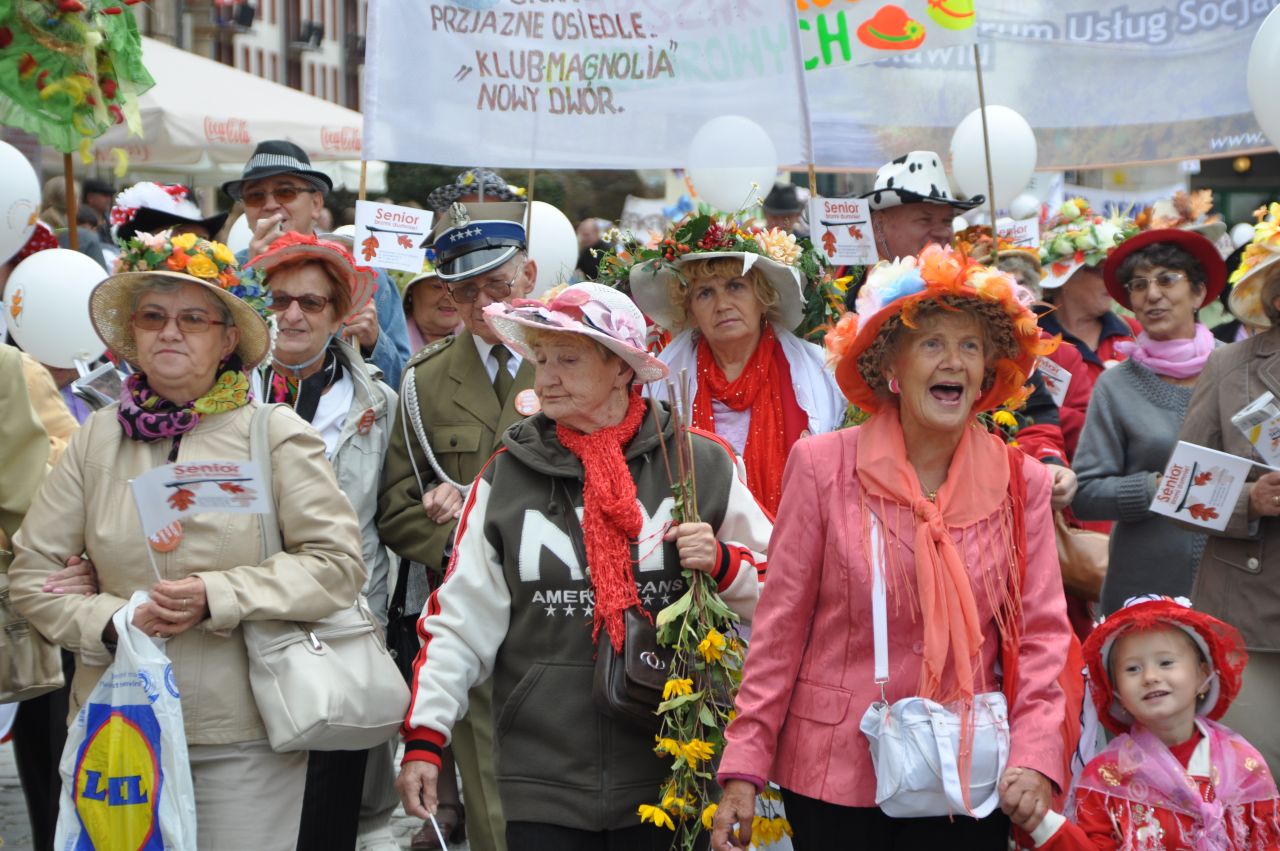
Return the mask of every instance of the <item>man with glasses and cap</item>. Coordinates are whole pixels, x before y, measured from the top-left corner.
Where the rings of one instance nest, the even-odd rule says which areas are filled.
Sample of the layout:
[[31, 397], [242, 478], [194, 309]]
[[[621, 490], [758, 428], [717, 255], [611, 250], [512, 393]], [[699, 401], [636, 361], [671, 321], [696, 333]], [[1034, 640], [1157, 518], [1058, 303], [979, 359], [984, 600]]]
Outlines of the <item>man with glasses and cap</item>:
[[[402, 383], [400, 419], [389, 446], [379, 501], [379, 529], [383, 542], [402, 557], [426, 566], [435, 586], [444, 573], [466, 490], [501, 443], [501, 436], [512, 424], [540, 409], [533, 388], [533, 368], [502, 343], [484, 317], [484, 308], [496, 302], [508, 302], [531, 290], [536, 277], [536, 263], [527, 256], [524, 202], [455, 204], [439, 217], [432, 235], [437, 273], [457, 305], [465, 330], [427, 346], [408, 363]], [[453, 730], [452, 749], [462, 776], [467, 809], [466, 831], [473, 851], [505, 850], [505, 830], [494, 772], [491, 692], [487, 683], [470, 691], [468, 716]]]
[[[253, 231], [249, 248], [236, 254], [241, 266], [265, 251], [275, 239], [287, 232], [315, 235], [316, 222], [333, 182], [326, 174], [313, 168], [306, 153], [298, 146], [286, 141], [273, 140], [260, 143], [245, 167], [242, 177], [224, 184], [223, 191], [234, 200], [242, 202], [247, 223]], [[384, 380], [393, 387], [399, 383], [403, 366], [410, 356], [405, 318], [398, 291], [384, 271], [379, 269], [374, 301], [347, 324], [344, 334], [358, 343], [363, 357], [382, 371]]]

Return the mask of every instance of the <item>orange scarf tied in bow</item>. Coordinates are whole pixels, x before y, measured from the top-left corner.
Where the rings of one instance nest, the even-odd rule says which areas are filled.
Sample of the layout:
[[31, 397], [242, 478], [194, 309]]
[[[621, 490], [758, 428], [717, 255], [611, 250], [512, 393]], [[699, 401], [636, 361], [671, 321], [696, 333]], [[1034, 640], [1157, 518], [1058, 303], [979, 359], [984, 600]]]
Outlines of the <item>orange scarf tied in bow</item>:
[[780, 499], [782, 478], [788, 452], [807, 426], [807, 417], [796, 401], [789, 366], [773, 328], [766, 322], [757, 346], [740, 375], [731, 382], [716, 362], [706, 337], [700, 337], [697, 346], [697, 388], [693, 402], [693, 426], [708, 432], [715, 432], [714, 400], [735, 411], [751, 410], [748, 435], [743, 455], [747, 470], [749, 490], [771, 514], [776, 514]]

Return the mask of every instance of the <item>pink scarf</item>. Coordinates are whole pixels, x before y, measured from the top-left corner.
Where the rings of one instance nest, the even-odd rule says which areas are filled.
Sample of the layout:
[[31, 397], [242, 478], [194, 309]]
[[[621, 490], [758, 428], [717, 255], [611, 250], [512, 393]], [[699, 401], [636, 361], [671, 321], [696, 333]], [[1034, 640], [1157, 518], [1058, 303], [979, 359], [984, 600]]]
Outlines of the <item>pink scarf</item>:
[[1194, 337], [1161, 341], [1152, 340], [1145, 331], [1138, 334], [1136, 342], [1123, 341], [1116, 344], [1117, 351], [1128, 356], [1139, 364], [1160, 375], [1176, 379], [1190, 378], [1200, 373], [1216, 344], [1215, 338], [1206, 326], [1196, 322]]
[[[1217, 776], [1214, 781], [1214, 802], [1206, 802], [1200, 797], [1198, 785], [1168, 748], [1155, 736], [1136, 724], [1129, 733], [1118, 736], [1088, 765], [1077, 779], [1068, 806], [1067, 818], [1074, 818], [1076, 790], [1083, 789], [1141, 806], [1158, 808], [1191, 817], [1195, 825], [1189, 840], [1194, 851], [1230, 851], [1232, 834], [1238, 839], [1249, 836], [1251, 826], [1245, 819], [1244, 806], [1276, 798], [1277, 789], [1264, 760], [1244, 739], [1225, 727], [1202, 717], [1197, 719], [1206, 735], [1210, 750], [1210, 763]], [[1130, 818], [1128, 828], [1136, 827], [1136, 820]], [[1231, 833], [1226, 829], [1231, 820]]]

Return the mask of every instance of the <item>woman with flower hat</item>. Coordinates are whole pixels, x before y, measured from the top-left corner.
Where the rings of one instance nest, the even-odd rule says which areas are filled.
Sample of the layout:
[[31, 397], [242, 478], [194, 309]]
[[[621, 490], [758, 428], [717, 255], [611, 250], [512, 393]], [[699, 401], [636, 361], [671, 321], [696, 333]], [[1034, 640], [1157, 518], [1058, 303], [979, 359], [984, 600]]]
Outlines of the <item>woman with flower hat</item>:
[[1133, 220], [1120, 216], [1104, 217], [1093, 212], [1081, 198], [1064, 203], [1056, 217], [1049, 222], [1041, 237], [1040, 257], [1045, 276], [1041, 283], [1044, 297], [1053, 309], [1039, 309], [1041, 326], [1050, 334], [1061, 334], [1064, 341], [1073, 344], [1085, 360], [1086, 374], [1072, 377], [1072, 381], [1085, 383], [1090, 388], [1105, 368], [1123, 360], [1125, 356], [1116, 347], [1123, 342], [1132, 342], [1139, 328], [1113, 312], [1114, 303], [1103, 281], [1101, 265], [1118, 244], [1138, 232]]
[[[870, 417], [862, 426], [804, 440], [791, 454], [771, 547], [770, 576], [762, 591], [743, 680], [718, 777], [725, 788], [712, 839], [714, 851], [748, 847], [755, 796], [769, 778], [781, 786], [797, 850], [824, 848], [832, 836], [857, 836], [867, 849], [965, 848], [1004, 849], [1010, 820], [994, 810], [996, 782], [1005, 776], [999, 802], [1006, 814], [1044, 813], [1056, 789], [1065, 788], [1063, 723], [1068, 703], [1058, 682], [1071, 644], [1050, 516], [1051, 473], [977, 424], [976, 415], [1019, 398], [1036, 359], [1053, 345], [1042, 340], [1027, 294], [1009, 276], [932, 245], [918, 257], [874, 267], [859, 295], [857, 307], [827, 338], [841, 388]], [[977, 700], [1007, 705], [1007, 766], [994, 758], [958, 769], [972, 815], [937, 812], [935, 817], [893, 819], [877, 808], [877, 772], [857, 718], [867, 724], [879, 701], [893, 702], [913, 695], [955, 707], [962, 720]], [[876, 587], [887, 597], [883, 627], [872, 628]]]
[[[805, 303], [800, 274], [818, 274], [817, 258], [799, 246], [794, 236], [780, 231], [743, 230], [733, 222], [700, 215], [681, 224], [653, 252], [639, 252], [629, 272], [629, 289], [643, 313], [676, 336], [660, 355], [675, 376], [688, 371], [694, 425], [722, 436], [745, 460], [752, 492], [770, 512], [777, 510], [786, 458], [797, 439], [827, 432], [839, 427], [847, 406], [818, 346], [799, 339], [792, 331], [803, 319]], [[662, 398], [665, 389], [654, 390]]]
[[[343, 325], [372, 299], [376, 277], [371, 269], [360, 267], [342, 245], [291, 231], [281, 236], [246, 266], [262, 272], [277, 333], [271, 358], [257, 374], [259, 392], [266, 401], [288, 405], [319, 432], [339, 486], [355, 510], [361, 533], [363, 560], [368, 572], [362, 592], [375, 616], [385, 627], [389, 601], [390, 558], [379, 537], [375, 519], [380, 474], [392, 431], [398, 395], [378, 378], [381, 370], [367, 365], [357, 348], [342, 338]], [[364, 751], [325, 751], [311, 754], [298, 848], [354, 846], [361, 822], [362, 788], [370, 787], [369, 830], [386, 829], [395, 806], [392, 784], [393, 744], [389, 743]], [[380, 791], [382, 805], [374, 803]]]
[[[94, 326], [115, 356], [135, 367], [119, 404], [93, 413], [71, 440], [63, 459], [48, 477], [14, 542], [15, 558], [10, 574], [12, 602], [45, 636], [78, 655], [70, 712], [76, 713], [111, 661], [116, 639], [111, 617], [139, 590], [151, 598], [137, 609], [132, 626], [166, 645], [182, 703], [195, 796], [199, 848], [203, 851], [292, 850], [296, 843], [307, 759], [305, 753], [276, 753], [271, 749], [251, 691], [242, 622], [267, 619], [311, 621], [351, 605], [364, 578], [357, 521], [324, 456], [324, 442], [290, 410], [271, 414], [269, 430], [277, 516], [286, 549], [264, 560], [256, 515], [209, 512], [186, 517], [148, 538], [143, 534], [129, 481], [163, 464], [192, 459], [249, 459], [249, 425], [257, 407], [246, 372], [267, 356], [270, 335], [261, 315], [266, 296], [254, 276], [242, 277], [228, 248], [187, 235], [137, 235], [125, 244], [115, 273], [93, 289], [89, 307]], [[67, 554], [85, 554], [96, 566], [97, 593], [62, 594], [44, 588], [45, 578], [63, 566]]]
[[1219, 722], [1241, 690], [1241, 676], [1249, 654], [1237, 629], [1192, 607], [1186, 599], [1149, 595], [1130, 599], [1095, 630], [1083, 645], [1096, 718], [1116, 737], [1086, 765], [1073, 784], [1065, 818], [1057, 812], [1018, 824], [1031, 832], [1034, 847], [1048, 851], [1089, 851], [1119, 849], [1194, 849], [1198, 851], [1263, 851], [1280, 847], [1280, 799], [1273, 776], [1259, 753], [1246, 739]]
[[[673, 419], [664, 404], [643, 399], [639, 386], [666, 377], [668, 368], [644, 349], [645, 318], [626, 295], [597, 283], [570, 285], [547, 303], [523, 300], [487, 306], [485, 317], [501, 338], [535, 364], [540, 412], [513, 426], [470, 490], [448, 572], [424, 608], [412, 706], [404, 727], [406, 754], [398, 784], [407, 814], [423, 819], [436, 808], [440, 753], [456, 721], [466, 712], [468, 689], [492, 675], [498, 781], [509, 847], [523, 851], [574, 849], [670, 849], [672, 834], [641, 823], [640, 811], [658, 817], [650, 804], [669, 768], [654, 750], [658, 721], [648, 724], [607, 716], [593, 701], [594, 659], [608, 646], [626, 652], [638, 638], [624, 624], [626, 611], [637, 607], [650, 618], [685, 593], [684, 569], [707, 573], [715, 580], [724, 604], [748, 621], [754, 608], [771, 523], [746, 486], [741, 465], [722, 440], [696, 431], [690, 436], [700, 522], [672, 523], [672, 482], [662, 452], [676, 453]], [[687, 742], [689, 759], [708, 760], [707, 742]]]
[[1213, 334], [1197, 320], [1197, 310], [1214, 300], [1225, 284], [1226, 271], [1219, 252], [1208, 239], [1190, 230], [1164, 229], [1144, 232], [1121, 243], [1107, 258], [1102, 273], [1111, 298], [1134, 313], [1143, 330], [1135, 342], [1117, 344], [1116, 350], [1128, 360], [1098, 376], [1074, 463], [1080, 484], [1072, 506], [1076, 518], [1086, 521], [1115, 521], [1111, 531], [1109, 568], [1101, 593], [1102, 612], [1109, 615], [1131, 597], [1149, 592], [1177, 596], [1189, 595], [1206, 536], [1176, 527], [1170, 519], [1149, 511], [1159, 479], [1175, 446], [1194, 386], [1216, 344]]
[[[1197, 609], [1229, 621], [1240, 630], [1251, 653], [1240, 696], [1224, 721], [1255, 745], [1267, 759], [1273, 773], [1280, 770], [1280, 725], [1275, 725], [1275, 707], [1280, 704], [1280, 599], [1274, 578], [1280, 562], [1280, 474], [1255, 465], [1222, 531], [1199, 526], [1189, 527], [1208, 536], [1191, 595]], [[1231, 273], [1229, 307], [1239, 320], [1265, 329], [1243, 341], [1214, 349], [1200, 374], [1177, 439], [1257, 461], [1262, 457], [1246, 435], [1231, 422], [1237, 412], [1268, 394], [1280, 397], [1280, 234], [1280, 204], [1271, 204], [1267, 211], [1274, 219], [1260, 223], [1239, 267]]]

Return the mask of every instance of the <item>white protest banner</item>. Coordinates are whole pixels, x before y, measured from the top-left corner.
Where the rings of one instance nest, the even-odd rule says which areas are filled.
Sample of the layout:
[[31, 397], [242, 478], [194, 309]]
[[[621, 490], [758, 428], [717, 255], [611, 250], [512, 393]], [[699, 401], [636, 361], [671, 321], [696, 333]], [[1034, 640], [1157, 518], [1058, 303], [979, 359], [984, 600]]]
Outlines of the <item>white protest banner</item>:
[[869, 201], [865, 199], [849, 198], [828, 198], [816, 197], [810, 200], [809, 217], [811, 241], [825, 256], [829, 265], [871, 265], [878, 261], [870, 219]]
[[1232, 422], [1250, 442], [1261, 457], [1271, 466], [1280, 466], [1280, 406], [1272, 393], [1267, 391], [1233, 416]]
[[149, 539], [157, 539], [177, 521], [204, 512], [255, 513], [261, 514], [270, 512], [272, 495], [265, 490], [258, 465], [253, 460], [207, 460], [167, 464], [136, 477], [130, 483], [141, 520], [144, 533]]
[[800, 38], [807, 71], [823, 66], [867, 64], [925, 49], [933, 50], [973, 44], [978, 38], [977, 19], [973, 0], [897, 0], [893, 3], [874, 3], [844, 8], [828, 8], [828, 2], [798, 0]]
[[[1253, 115], [1247, 93], [1247, 62], [1253, 37], [1278, 0], [976, 0], [976, 32], [988, 103], [1014, 108], [1036, 131], [1038, 169], [1091, 169], [1106, 165], [1221, 157], [1272, 150]], [[797, 0], [797, 16], [810, 27], [801, 32], [817, 165], [872, 170], [911, 150], [947, 151], [954, 129], [978, 104], [973, 45], [940, 42], [940, 24], [902, 0], [890, 0], [928, 33], [914, 51], [884, 51], [884, 59], [869, 66], [851, 64], [863, 44], [858, 34], [864, 21], [883, 15], [885, 0], [859, 0], [855, 3]], [[950, 9], [961, 5], [952, 0], [928, 5]]]
[[366, 201], [357, 201], [354, 244], [356, 251], [364, 262], [374, 267], [416, 273], [421, 271], [425, 257], [427, 238], [430, 232], [433, 218], [432, 213], [420, 209]]
[[370, 0], [364, 80], [365, 156], [370, 159], [519, 168], [667, 168], [685, 165], [691, 139], [702, 123], [721, 115], [743, 115], [768, 133], [781, 163], [808, 163], [811, 157], [795, 7], [787, 0], [759, 3], [690, 3], [685, 0], [578, 0], [572, 3], [529, 3], [522, 0]]
[[1025, 219], [998, 224], [998, 238], [1007, 240], [1015, 246], [1023, 248], [1038, 248], [1040, 244], [1040, 224], [1038, 216]]
[[1157, 493], [1150, 507], [1153, 512], [1220, 531], [1225, 530], [1253, 463], [1249, 459], [1179, 441], [1157, 486]]

